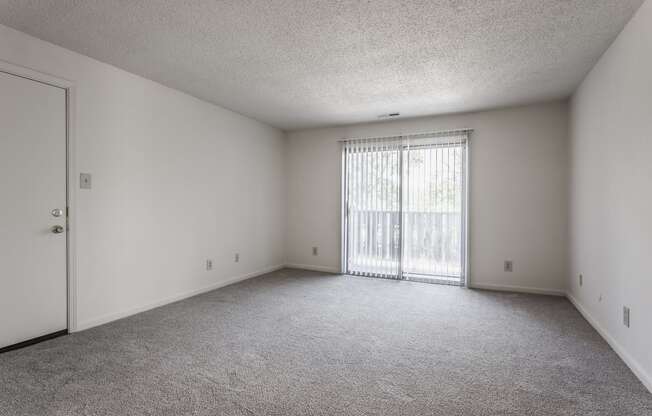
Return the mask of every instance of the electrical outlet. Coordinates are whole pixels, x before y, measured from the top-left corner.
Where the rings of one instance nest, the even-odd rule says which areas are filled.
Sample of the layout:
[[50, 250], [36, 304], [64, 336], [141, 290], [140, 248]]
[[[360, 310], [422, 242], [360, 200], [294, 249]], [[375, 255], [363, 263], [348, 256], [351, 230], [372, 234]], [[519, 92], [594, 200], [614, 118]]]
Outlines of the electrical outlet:
[[208, 271], [212, 270], [213, 266], [213, 264], [212, 260], [208, 259], [207, 261], [206, 259], [206, 270]]
[[630, 308], [626, 306], [624, 306], [623, 309], [623, 323], [628, 329], [630, 326]]
[[318, 247], [314, 246], [316, 247], [312, 247], [312, 255], [314, 256], [318, 256]]
[[581, 274], [579, 274], [579, 286], [582, 287], [583, 285], [583, 275]]
[[238, 263], [240, 259], [240, 257], [239, 253], [235, 253], [234, 258], [234, 262]]
[[91, 189], [92, 183], [92, 178], [90, 173], [80, 173], [80, 188], [83, 189]]
[[504, 271], [507, 272], [513, 272], [513, 262], [510, 260], [506, 260], [504, 263]]

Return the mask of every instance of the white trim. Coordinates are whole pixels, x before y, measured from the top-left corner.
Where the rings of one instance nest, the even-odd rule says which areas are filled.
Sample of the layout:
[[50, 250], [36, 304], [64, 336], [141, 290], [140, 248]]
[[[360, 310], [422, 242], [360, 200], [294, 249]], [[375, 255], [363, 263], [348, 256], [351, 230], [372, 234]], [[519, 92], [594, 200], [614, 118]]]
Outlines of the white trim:
[[252, 278], [283, 269], [285, 265], [276, 265], [243, 275], [229, 278], [220, 281], [205, 287], [193, 290], [172, 296], [140, 306], [135, 307], [115, 313], [108, 314], [103, 316], [85, 321], [78, 324], [75, 332], [80, 331], [104, 324], [136, 314], [201, 294]]
[[470, 219], [471, 195], [470, 189], [471, 185], [471, 155], [471, 136], [474, 130], [469, 130], [467, 136], [464, 162], [465, 164], [464, 169], [465, 187], [464, 228], [464, 280], [465, 278], [464, 286], [468, 288], [472, 287], [471, 278], [471, 265], [470, 258], [471, 254], [470, 250], [471, 246], [471, 223]]
[[337, 274], [342, 274], [339, 267], [324, 266], [312, 265], [302, 264], [289, 263], [285, 264], [286, 269], [287, 268], [305, 270], [323, 272]]
[[0, 61], [0, 71], [13, 75], [29, 79], [63, 89], [68, 89], [74, 86], [74, 82], [69, 80], [33, 70], [29, 68], [17, 65], [1, 60]]
[[602, 337], [610, 346], [648, 390], [652, 393], [652, 375], [648, 374], [638, 362], [617, 342], [615, 338], [610, 335], [606, 329], [602, 327], [599, 323], [582, 305], [570, 292], [566, 292], [565, 296], [588, 322]]
[[498, 291], [524, 293], [545, 295], [558, 296], [563, 297], [567, 295], [563, 290], [540, 288], [519, 286], [507, 285], [486, 284], [480, 283], [474, 283], [468, 287], [471, 289], [476, 289]]
[[76, 177], [76, 141], [75, 137], [76, 125], [76, 102], [75, 85], [72, 81], [0, 60], [0, 71], [5, 73], [66, 90], [66, 201], [67, 207], [66, 258], [67, 296], [67, 328], [70, 333], [75, 330], [77, 322], [76, 306], [77, 302], [77, 267], [76, 244], [76, 188], [77, 184]]
[[340, 208], [341, 206], [340, 215], [340, 246], [340, 273], [344, 274], [347, 270], [348, 246], [348, 193], [347, 195], [348, 187], [347, 185], [348, 181], [347, 162], [348, 153], [345, 145], [341, 145], [341, 168], [340, 172], [341, 176], [340, 181]]
[[77, 288], [77, 252], [76, 248], [77, 236], [77, 190], [78, 184], [77, 180], [76, 145], [75, 125], [76, 121], [76, 90], [74, 86], [70, 86], [66, 89], [67, 111], [67, 198], [67, 218], [68, 270], [68, 328], [69, 332], [75, 331], [77, 324], [77, 301], [78, 297]]

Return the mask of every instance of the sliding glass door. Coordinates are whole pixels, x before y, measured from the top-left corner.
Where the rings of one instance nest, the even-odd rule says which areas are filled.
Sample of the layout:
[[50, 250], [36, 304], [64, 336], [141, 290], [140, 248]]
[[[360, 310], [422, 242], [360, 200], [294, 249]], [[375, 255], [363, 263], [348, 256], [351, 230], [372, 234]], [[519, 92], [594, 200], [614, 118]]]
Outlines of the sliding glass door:
[[441, 133], [376, 139], [351, 140], [345, 142], [343, 151], [344, 173], [343, 189], [344, 207], [343, 247], [346, 272], [350, 274], [461, 285], [465, 284], [466, 246], [466, 181], [468, 132]]

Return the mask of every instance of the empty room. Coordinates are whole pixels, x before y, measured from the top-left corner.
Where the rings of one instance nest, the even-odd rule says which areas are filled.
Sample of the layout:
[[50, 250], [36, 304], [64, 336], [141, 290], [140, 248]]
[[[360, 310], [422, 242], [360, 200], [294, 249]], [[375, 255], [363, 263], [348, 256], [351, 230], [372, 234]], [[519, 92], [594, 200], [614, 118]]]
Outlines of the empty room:
[[246, 0], [146, 1], [0, 0], [0, 416], [79, 415], [303, 415], [652, 416], [652, 275], [647, 265], [652, 243], [652, 0]]

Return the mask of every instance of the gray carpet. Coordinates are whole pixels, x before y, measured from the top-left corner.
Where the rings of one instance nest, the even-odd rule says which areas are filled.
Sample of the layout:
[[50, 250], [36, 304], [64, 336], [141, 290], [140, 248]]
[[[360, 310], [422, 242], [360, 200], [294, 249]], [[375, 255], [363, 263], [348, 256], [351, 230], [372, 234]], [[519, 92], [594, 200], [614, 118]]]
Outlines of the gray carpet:
[[475, 291], [446, 286], [329, 275], [295, 270], [283, 270], [79, 333], [0, 355], [0, 415], [477, 415], [652, 415], [652, 396], [565, 298]]

